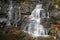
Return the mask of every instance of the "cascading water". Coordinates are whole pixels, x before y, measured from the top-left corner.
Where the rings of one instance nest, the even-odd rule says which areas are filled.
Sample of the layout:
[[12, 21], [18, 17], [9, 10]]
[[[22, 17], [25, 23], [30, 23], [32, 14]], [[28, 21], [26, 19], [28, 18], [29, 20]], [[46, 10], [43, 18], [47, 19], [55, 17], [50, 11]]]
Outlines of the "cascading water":
[[9, 10], [8, 13], [8, 20], [7, 25], [11, 25], [12, 13], [12, 1], [9, 1], [10, 4], [8, 10]]
[[[39, 23], [41, 23], [41, 10], [45, 10], [42, 8], [42, 4], [38, 4], [37, 6], [36, 4], [36, 7], [32, 12], [30, 16], [28, 17], [29, 19], [29, 23], [28, 25], [27, 23], [28, 27], [27, 26], [23, 28], [25, 29], [22, 31], [27, 32], [30, 34], [34, 37], [43, 36], [48, 36], [46, 33], [48, 32], [45, 32], [44, 27]], [[42, 17], [43, 18], [45, 18], [45, 14], [46, 13], [42, 13], [43, 14]]]
[[8, 9], [7, 7], [8, 13], [8, 20], [7, 25], [11, 25], [12, 22], [13, 26], [17, 27], [18, 23], [20, 20], [21, 15], [20, 12], [20, 4], [15, 1], [11, 0], [7, 1], [9, 2]]
[[17, 27], [18, 23], [19, 22], [21, 17], [20, 10], [20, 4], [19, 3], [15, 3], [14, 8], [15, 13], [14, 11], [15, 15], [14, 14], [15, 20], [13, 25], [16, 27]]

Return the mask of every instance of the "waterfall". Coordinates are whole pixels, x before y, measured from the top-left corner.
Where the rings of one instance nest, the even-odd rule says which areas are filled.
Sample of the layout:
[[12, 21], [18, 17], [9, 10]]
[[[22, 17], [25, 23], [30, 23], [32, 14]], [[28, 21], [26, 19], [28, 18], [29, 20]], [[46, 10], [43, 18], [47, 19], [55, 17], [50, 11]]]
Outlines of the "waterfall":
[[[42, 4], [37, 4], [39, 5], [36, 5], [35, 9], [34, 9], [29, 17], [28, 16], [29, 23], [27, 23], [28, 27], [26, 26], [25, 25], [23, 31], [26, 32], [27, 32], [33, 36], [33, 37], [44, 36], [45, 36], [45, 37], [49, 35], [45, 33], [48, 33], [46, 32], [45, 31], [45, 30], [43, 26], [42, 24], [41, 26], [41, 19], [46, 17], [44, 12], [42, 11], [45, 9], [42, 8]], [[42, 12], [42, 13], [41, 14], [41, 12]], [[47, 15], [48, 15], [48, 14], [47, 13]]]
[[14, 18], [15, 16], [15, 20], [13, 25], [16, 27], [18, 26], [18, 22], [20, 21], [21, 16], [20, 9], [20, 5], [19, 5], [16, 3], [14, 10], [15, 11], [14, 14], [15, 12]]
[[8, 8], [9, 12], [8, 10], [8, 20], [7, 25], [11, 25], [12, 13], [12, 7], [13, 9], [12, 5], [12, 1], [9, 1], [10, 4]]
[[9, 0], [9, 4], [7, 10], [8, 8], [8, 18], [7, 25], [11, 25], [11, 22], [13, 26], [17, 27], [18, 23], [20, 20], [21, 15], [20, 12], [20, 4], [18, 3], [15, 2], [17, 1]]

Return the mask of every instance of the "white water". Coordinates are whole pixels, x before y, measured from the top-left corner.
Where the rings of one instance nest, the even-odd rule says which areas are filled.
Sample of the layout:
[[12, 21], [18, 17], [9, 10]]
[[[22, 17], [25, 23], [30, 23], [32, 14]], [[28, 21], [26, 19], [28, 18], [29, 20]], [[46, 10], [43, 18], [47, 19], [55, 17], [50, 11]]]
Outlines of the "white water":
[[[18, 23], [20, 21], [21, 14], [20, 14], [20, 5], [11, 0], [9, 0], [9, 7], [8, 7], [8, 22], [7, 22], [7, 25], [11, 25], [12, 22], [13, 22], [13, 26], [17, 27]], [[13, 15], [15, 15], [13, 16]], [[14, 17], [14, 18], [13, 18]]]
[[[38, 4], [38, 6], [37, 4], [34, 10], [33, 10], [31, 14], [28, 18], [29, 18], [29, 22], [28, 27], [24, 27], [24, 32], [28, 32], [30, 34], [34, 37], [43, 36], [45, 37], [48, 36], [47, 32], [45, 31], [43, 25], [41, 25], [41, 16], [40, 18], [41, 14], [40, 16], [41, 12], [40, 14], [41, 10], [45, 10], [42, 8], [42, 4]], [[45, 13], [41, 13], [43, 14], [42, 17], [43, 18], [45, 18]]]
[[15, 19], [14, 24], [13, 24], [16, 28], [18, 26], [18, 22], [19, 22], [21, 17], [20, 10], [20, 6], [16, 5], [15, 6], [14, 12], [15, 10], [14, 14], [15, 12], [15, 17], [14, 15]]
[[11, 25], [12, 13], [12, 7], [13, 9], [12, 5], [12, 1], [9, 1], [10, 4], [8, 10], [9, 10], [8, 13], [8, 20], [7, 25]]

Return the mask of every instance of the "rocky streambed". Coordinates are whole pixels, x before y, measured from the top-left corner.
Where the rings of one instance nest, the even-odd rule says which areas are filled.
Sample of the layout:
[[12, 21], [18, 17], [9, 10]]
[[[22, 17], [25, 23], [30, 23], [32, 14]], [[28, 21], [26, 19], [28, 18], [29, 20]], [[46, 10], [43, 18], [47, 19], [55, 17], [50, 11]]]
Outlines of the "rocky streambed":
[[0, 29], [0, 40], [55, 40], [52, 36], [46, 37], [38, 37], [34, 38], [30, 35], [27, 33], [22, 31], [18, 28], [12, 27], [13, 26], [9, 26], [5, 28], [4, 32], [6, 33], [3, 33], [3, 30]]

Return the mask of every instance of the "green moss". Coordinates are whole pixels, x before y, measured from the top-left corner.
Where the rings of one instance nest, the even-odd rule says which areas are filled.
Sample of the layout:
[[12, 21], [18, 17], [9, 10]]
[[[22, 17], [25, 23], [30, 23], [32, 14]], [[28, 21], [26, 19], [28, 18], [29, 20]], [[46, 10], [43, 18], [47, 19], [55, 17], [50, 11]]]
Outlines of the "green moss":
[[20, 2], [24, 2], [26, 0], [20, 0]]
[[20, 38], [24, 38], [26, 36], [25, 33], [20, 33], [22, 34], [18, 36], [20, 36]]
[[60, 2], [56, 2], [55, 5], [58, 5], [60, 8]]
[[20, 2], [28, 1], [30, 0], [20, 0]]

